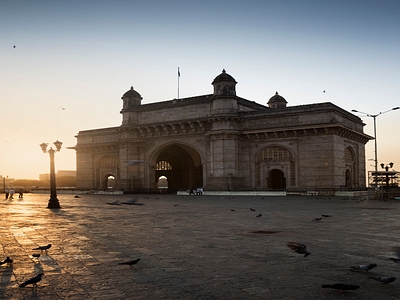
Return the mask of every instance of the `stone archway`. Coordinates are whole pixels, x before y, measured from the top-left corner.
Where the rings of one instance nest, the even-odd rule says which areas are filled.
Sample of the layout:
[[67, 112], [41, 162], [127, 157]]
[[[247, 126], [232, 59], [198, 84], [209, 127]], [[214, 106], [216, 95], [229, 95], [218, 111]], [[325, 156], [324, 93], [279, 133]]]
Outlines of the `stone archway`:
[[276, 169], [274, 169], [270, 171], [268, 175], [268, 187], [271, 189], [277, 190], [280, 189], [285, 189], [286, 187], [286, 179], [284, 176], [284, 172], [280, 170]]
[[110, 177], [113, 177], [112, 184], [112, 188], [116, 188], [118, 184], [118, 180], [117, 176], [118, 172], [118, 158], [113, 156], [105, 156], [98, 161], [97, 166], [96, 175], [97, 173], [97, 188], [103, 190], [111, 189], [109, 187], [111, 183]]
[[345, 174], [345, 178], [346, 182], [345, 183], [347, 189], [351, 189], [352, 187], [352, 178], [351, 171], [348, 169], [347, 169]]
[[168, 193], [175, 192], [179, 190], [187, 190], [193, 187], [203, 187], [203, 167], [199, 153], [193, 148], [187, 145], [181, 144], [172, 144], [164, 147], [155, 154], [154, 158], [156, 162], [155, 175], [155, 183], [162, 176], [168, 177]]
[[279, 189], [283, 189], [287, 187], [292, 187], [296, 186], [296, 165], [294, 156], [291, 151], [283, 147], [276, 145], [272, 145], [262, 149], [258, 153], [256, 158], [255, 173], [255, 184], [256, 188]]
[[108, 175], [106, 179], [106, 189], [113, 189], [115, 186], [115, 177], [112, 175]]
[[349, 189], [353, 188], [356, 181], [355, 172], [356, 174], [356, 165], [355, 154], [352, 148], [351, 147], [347, 147], [344, 152], [345, 164], [346, 171], [345, 172], [345, 185], [347, 189]]

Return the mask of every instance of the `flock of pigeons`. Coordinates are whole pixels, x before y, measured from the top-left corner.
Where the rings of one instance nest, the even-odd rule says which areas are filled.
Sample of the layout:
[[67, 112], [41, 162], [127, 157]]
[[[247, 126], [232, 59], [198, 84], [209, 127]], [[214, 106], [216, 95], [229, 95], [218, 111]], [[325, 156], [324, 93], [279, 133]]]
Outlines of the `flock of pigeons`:
[[[38, 275], [27, 280], [18, 286], [21, 288], [25, 287], [29, 285], [32, 285], [34, 289], [37, 288], [37, 285], [41, 280], [44, 275], [43, 273], [39, 273]], [[0, 266], [6, 264], [8, 268], [9, 267], [12, 267], [13, 260], [9, 257], [8, 257], [2, 261], [0, 261]], [[131, 267], [136, 264], [141, 260], [139, 257], [138, 259], [130, 261], [124, 262], [119, 263], [119, 265], [128, 265]], [[33, 250], [40, 250], [42, 254], [44, 250], [47, 254], [47, 250], [51, 248], [52, 244], [49, 244], [45, 246], [40, 246], [36, 248], [32, 249]], [[41, 254], [39, 253], [35, 253], [31, 255], [33, 256], [32, 257], [37, 259], [39, 258]]]
[[[360, 286], [356, 285], [340, 283], [333, 284], [325, 284], [320, 286], [323, 288], [329, 288], [341, 291], [346, 291], [355, 290], [360, 288]], [[296, 253], [301, 254], [305, 257], [309, 256], [311, 253], [307, 249], [306, 245], [301, 243], [293, 242], [288, 242], [287, 246]], [[41, 273], [36, 276], [29, 279], [18, 286], [21, 287], [25, 287], [32, 284], [33, 288], [37, 288], [37, 283], [40, 282], [44, 275], [45, 274]], [[365, 271], [367, 272], [378, 266], [374, 262], [369, 264], [362, 265], [356, 266], [351, 266], [350, 269], [352, 271]], [[389, 277], [385, 276], [381, 277], [374, 277], [370, 276], [369, 278], [387, 284], [394, 282], [397, 279], [394, 277]], [[400, 247], [396, 247], [392, 249], [396, 254], [396, 258], [390, 258], [388, 259], [400, 265]], [[142, 259], [138, 258], [130, 261], [118, 263], [118, 265], [128, 265], [131, 267], [136, 264]], [[13, 261], [9, 256], [7, 258], [0, 262], [0, 266], [6, 264], [8, 268], [12, 266]], [[40, 250], [42, 254], [44, 250], [47, 254], [47, 250], [51, 248], [52, 244], [49, 244], [45, 246], [40, 246], [31, 250]], [[330, 215], [321, 215], [321, 217], [313, 219], [314, 222], [318, 222], [324, 218], [333, 217]], [[31, 257], [38, 259], [41, 255], [38, 253], [34, 253]], [[261, 213], [255, 217], [260, 217], [263, 215]], [[254, 208], [250, 208], [251, 211], [256, 211]], [[231, 211], [235, 211], [232, 208]]]
[[[323, 288], [329, 288], [341, 291], [346, 291], [355, 290], [361, 287], [357, 285], [338, 283], [333, 284], [325, 284], [320, 286]], [[300, 243], [292, 242], [287, 242], [287, 246], [295, 252], [299, 254], [303, 254], [305, 258], [306, 257], [311, 254], [307, 249], [306, 245]], [[350, 269], [352, 271], [366, 271], [366, 272], [378, 266], [374, 263], [369, 264], [362, 265], [356, 266], [351, 266]], [[396, 279], [395, 277], [373, 277], [371, 276], [367, 278], [376, 280], [385, 284], [393, 283]], [[400, 247], [396, 247], [392, 249], [396, 254], [397, 258], [388, 258], [396, 263], [400, 264]], [[331, 215], [320, 215], [323, 217], [313, 219], [313, 221], [320, 221], [324, 217], [331, 217]]]

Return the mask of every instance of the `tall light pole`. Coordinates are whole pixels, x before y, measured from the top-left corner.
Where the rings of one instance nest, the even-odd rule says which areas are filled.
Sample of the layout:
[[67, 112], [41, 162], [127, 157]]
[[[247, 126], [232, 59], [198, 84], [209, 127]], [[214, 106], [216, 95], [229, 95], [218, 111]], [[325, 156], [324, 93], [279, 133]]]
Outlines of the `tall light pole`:
[[378, 188], [378, 173], [377, 175], [378, 169], [378, 157], [377, 150], [378, 152], [377, 143], [376, 123], [376, 118], [381, 115], [385, 113], [389, 112], [393, 110], [397, 110], [400, 109], [400, 107], [395, 107], [393, 108], [383, 112], [379, 112], [378, 114], [371, 114], [356, 110], [353, 109], [352, 112], [360, 113], [365, 115], [368, 117], [372, 117], [374, 122], [374, 132], [375, 152], [375, 160], [374, 158], [375, 164], [375, 181], [376, 191]]
[[62, 144], [63, 143], [57, 140], [54, 144], [56, 148], [56, 150], [54, 150], [51, 146], [49, 150], [47, 150], [48, 143], [43, 143], [39, 145], [44, 153], [49, 153], [50, 157], [50, 197], [47, 208], [61, 208], [59, 201], [57, 198], [56, 187], [55, 167], [54, 162], [54, 155], [56, 151], [60, 151]]

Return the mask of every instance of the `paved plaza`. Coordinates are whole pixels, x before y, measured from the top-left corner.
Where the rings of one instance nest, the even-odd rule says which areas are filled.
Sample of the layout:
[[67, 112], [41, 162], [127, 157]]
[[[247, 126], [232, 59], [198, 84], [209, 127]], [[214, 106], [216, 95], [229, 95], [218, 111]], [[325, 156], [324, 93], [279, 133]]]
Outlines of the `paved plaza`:
[[[15, 261], [10, 268], [5, 264], [0, 266], [0, 299], [246, 299], [400, 299], [400, 266], [388, 259], [395, 256], [391, 247], [400, 246], [400, 202], [367, 200], [363, 198], [303, 196], [284, 197], [141, 195], [78, 195], [58, 195], [62, 209], [46, 209], [49, 195], [26, 194], [22, 199], [0, 200], [0, 260], [10, 257]], [[341, 283], [359, 285], [359, 290], [345, 292], [321, 288], [322, 284]], [[288, 241], [303, 243], [312, 254], [305, 258], [286, 247]], [[45, 273], [36, 290], [30, 285], [21, 289], [18, 285], [40, 273]], [[379, 266], [369, 271], [350, 271], [350, 266], [375, 263]], [[399, 277], [395, 282], [387, 285], [368, 277], [390, 276]], [[132, 267], [118, 264], [138, 258], [142, 259]], [[47, 253], [31, 249], [52, 243]], [[113, 202], [122, 203], [136, 197], [135, 204], [108, 205]], [[324, 214], [332, 216], [312, 221]], [[38, 259], [31, 257], [35, 253], [42, 253]]]

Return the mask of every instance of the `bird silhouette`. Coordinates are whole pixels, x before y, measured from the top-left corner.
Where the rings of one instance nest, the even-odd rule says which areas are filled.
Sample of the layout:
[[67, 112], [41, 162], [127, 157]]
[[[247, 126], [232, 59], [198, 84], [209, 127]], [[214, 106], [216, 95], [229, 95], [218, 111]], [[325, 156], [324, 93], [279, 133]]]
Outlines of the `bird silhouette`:
[[15, 44], [13, 47], [14, 48], [16, 48]]
[[262, 216], [261, 212], [260, 214], [255, 217], [262, 217]]
[[300, 254], [304, 254], [304, 257], [306, 257], [311, 254], [307, 250], [306, 245], [299, 243], [292, 242], [288, 242], [287, 245], [290, 249], [294, 250], [296, 253]]
[[44, 277], [44, 275], [45, 274], [41, 273], [36, 276], [30, 279], [29, 279], [23, 283], [18, 286], [20, 287], [24, 287], [30, 284], [31, 284], [35, 287], [36, 287], [38, 282], [41, 281], [43, 275]]
[[38, 258], [37, 259], [42, 255], [40, 254], [32, 254], [33, 259], [34, 258]]
[[13, 262], [13, 260], [9, 257], [8, 257], [5, 259], [1, 262], [0, 261], [0, 265], [7, 264], [8, 267], [10, 267]]
[[141, 260], [139, 257], [138, 259], [126, 262], [123, 262], [117, 264], [119, 265], [129, 265], [131, 267], [136, 264]]
[[335, 289], [340, 291], [344, 291], [355, 290], [360, 288], [361, 287], [357, 285], [353, 285], [347, 284], [335, 283], [337, 284], [327, 285], [321, 285], [322, 288], [328, 288]]
[[383, 283], [388, 284], [395, 281], [397, 279], [394, 277], [370, 277], [368, 278], [373, 279], [379, 281]]
[[378, 266], [376, 265], [378, 264], [373, 263], [371, 264], [366, 265], [352, 266], [351, 265], [350, 270], [355, 271], [367, 271], [367, 272], [372, 269]]
[[251, 208], [249, 209], [252, 211], [257, 211], [255, 209]]
[[313, 219], [314, 222], [318, 222], [318, 221], [322, 220], [322, 217], [318, 218]]
[[40, 246], [36, 248], [32, 249], [33, 250], [39, 250], [48, 252], [46, 251], [51, 248], [52, 244], [49, 244], [45, 246]]
[[325, 217], [332, 217], [332, 215], [323, 214], [320, 216]]

